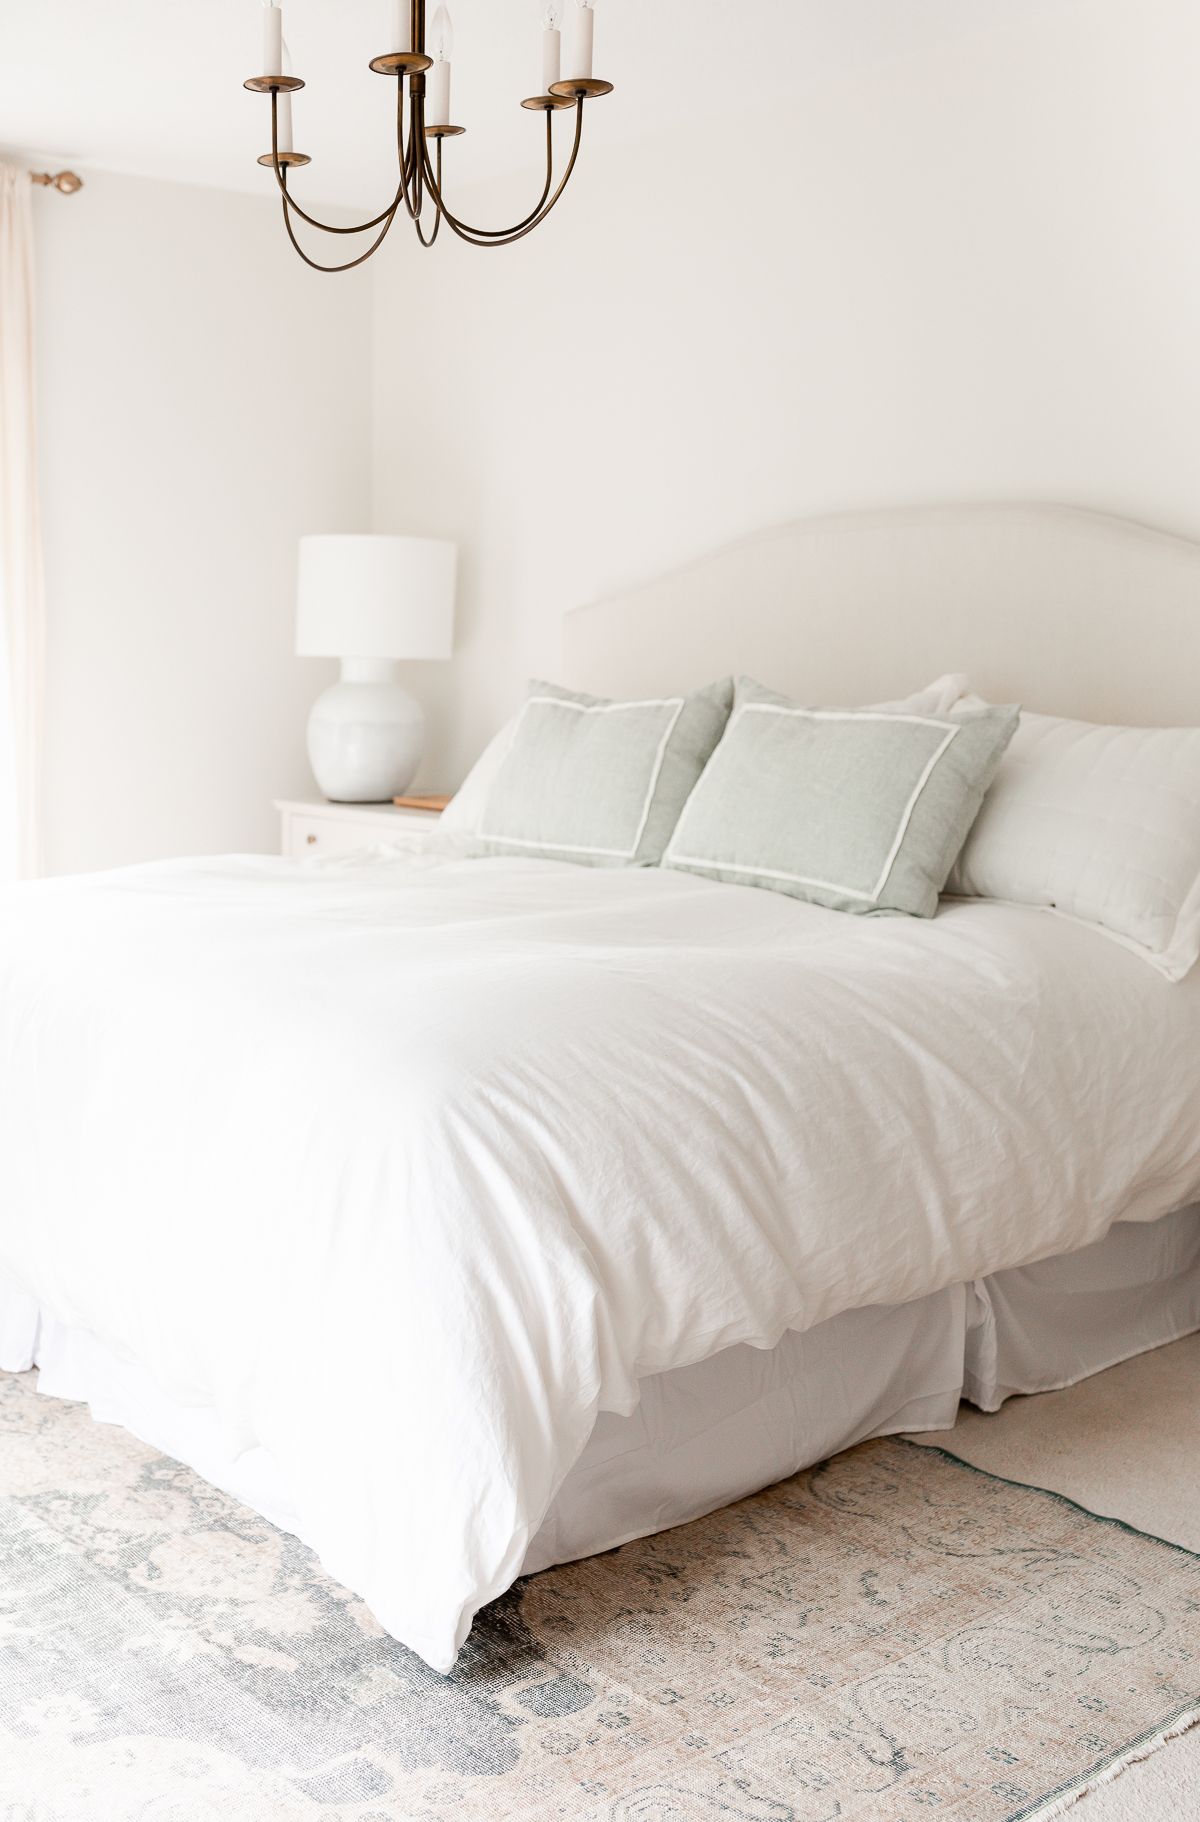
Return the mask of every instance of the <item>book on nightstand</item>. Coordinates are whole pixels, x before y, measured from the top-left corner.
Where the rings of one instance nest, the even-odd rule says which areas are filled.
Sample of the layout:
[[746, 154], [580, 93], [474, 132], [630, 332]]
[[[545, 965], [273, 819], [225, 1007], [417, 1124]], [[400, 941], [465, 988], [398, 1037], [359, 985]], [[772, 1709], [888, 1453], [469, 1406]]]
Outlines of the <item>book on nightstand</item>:
[[432, 795], [407, 795], [394, 797], [393, 802], [396, 807], [438, 813], [443, 812], [451, 800], [451, 796], [431, 794]]

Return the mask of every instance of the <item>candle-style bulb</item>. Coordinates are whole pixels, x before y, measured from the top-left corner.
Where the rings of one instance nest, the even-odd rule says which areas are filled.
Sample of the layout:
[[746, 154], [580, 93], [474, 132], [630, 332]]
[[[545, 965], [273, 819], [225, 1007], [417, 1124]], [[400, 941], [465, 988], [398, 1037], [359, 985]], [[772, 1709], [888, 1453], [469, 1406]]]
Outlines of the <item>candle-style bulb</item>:
[[283, 73], [282, 26], [282, 10], [271, 0], [264, 0], [263, 19], [263, 44], [262, 75], [279, 75]]
[[389, 35], [391, 51], [395, 53], [408, 53], [412, 49], [411, 26], [411, 9], [410, 0], [390, 0], [390, 30]]
[[439, 4], [433, 17], [428, 48], [434, 59], [428, 78], [425, 117], [427, 126], [444, 126], [450, 123], [450, 111], [451, 55], [453, 47], [453, 31], [448, 10], [444, 4]]
[[[293, 134], [292, 95], [286, 91], [278, 95], [278, 152], [291, 154], [294, 149]], [[281, 73], [288, 76], [293, 72], [290, 51], [286, 40], [281, 40]]]
[[563, 10], [562, 0], [546, 0], [542, 16], [542, 91], [547, 94], [561, 78], [561, 22]]
[[567, 68], [568, 80], [591, 80], [593, 73], [594, 35], [595, 18], [594, 9], [595, 0], [577, 0], [573, 15], [573, 24], [567, 56]]
[[449, 61], [453, 52], [454, 34], [449, 11], [444, 3], [439, 3], [433, 16], [430, 34], [430, 49], [436, 61]]

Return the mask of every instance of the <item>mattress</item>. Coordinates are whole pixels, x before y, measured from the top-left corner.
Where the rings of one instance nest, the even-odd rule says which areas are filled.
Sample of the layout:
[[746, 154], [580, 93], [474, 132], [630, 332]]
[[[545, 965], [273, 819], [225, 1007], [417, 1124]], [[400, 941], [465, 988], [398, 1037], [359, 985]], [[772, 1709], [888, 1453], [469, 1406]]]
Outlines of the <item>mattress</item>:
[[[522, 1572], [531, 1573], [694, 1519], [867, 1437], [950, 1428], [961, 1397], [992, 1411], [1013, 1394], [1052, 1390], [1200, 1328], [1200, 1206], [1191, 1206], [1152, 1223], [1118, 1223], [1103, 1240], [1074, 1253], [953, 1287], [905, 1305], [851, 1310], [765, 1350], [737, 1345], [701, 1362], [643, 1379], [639, 1407], [629, 1416], [602, 1413], [578, 1462], [559, 1490], [526, 1554]], [[303, 1537], [303, 1528], [270, 1455], [262, 1448], [238, 1450], [211, 1409], [175, 1403], [144, 1372], [81, 1330], [65, 1327], [0, 1279], [0, 1370], [21, 1371], [38, 1364], [42, 1393], [87, 1402], [96, 1420], [119, 1423], [285, 1529]]]

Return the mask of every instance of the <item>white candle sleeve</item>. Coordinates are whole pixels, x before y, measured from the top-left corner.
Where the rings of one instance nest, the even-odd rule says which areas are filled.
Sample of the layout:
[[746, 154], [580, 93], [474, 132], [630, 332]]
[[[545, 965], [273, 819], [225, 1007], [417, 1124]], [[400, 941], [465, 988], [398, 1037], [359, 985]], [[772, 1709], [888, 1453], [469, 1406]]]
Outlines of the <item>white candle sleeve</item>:
[[451, 66], [449, 60], [440, 60], [433, 64], [428, 74], [428, 91], [426, 107], [426, 125], [450, 125], [450, 96]]
[[277, 5], [271, 5], [264, 8], [263, 17], [263, 59], [261, 75], [282, 75], [283, 69], [282, 10]]
[[595, 15], [592, 8], [577, 4], [574, 8], [574, 28], [570, 53], [568, 79], [591, 79], [593, 71], [594, 36]]
[[546, 28], [543, 33], [543, 60], [542, 93], [549, 93], [552, 85], [561, 79], [561, 32], [554, 28]]
[[278, 153], [291, 153], [293, 148], [292, 97], [290, 93], [281, 93], [278, 98]]
[[406, 53], [412, 50], [410, 0], [391, 0], [392, 18], [391, 53]]

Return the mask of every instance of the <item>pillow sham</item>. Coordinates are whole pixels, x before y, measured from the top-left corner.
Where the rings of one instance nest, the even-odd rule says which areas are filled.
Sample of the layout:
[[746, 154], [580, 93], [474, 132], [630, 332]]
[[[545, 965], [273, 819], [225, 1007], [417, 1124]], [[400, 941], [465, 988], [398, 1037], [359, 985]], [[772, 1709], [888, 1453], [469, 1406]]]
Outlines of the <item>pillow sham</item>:
[[949, 893], [1045, 908], [1094, 927], [1139, 953], [1170, 980], [1180, 980], [1200, 957], [1200, 729], [1143, 729], [1101, 725], [1025, 713], [946, 888]]
[[945, 881], [1016, 727], [1019, 710], [989, 707], [937, 715], [899, 708], [825, 709], [804, 707], [743, 677], [728, 728], [680, 816], [662, 864], [731, 882], [763, 887], [835, 909], [860, 914], [887, 912], [932, 917]]
[[688, 695], [614, 702], [533, 682], [487, 796], [476, 851], [491, 855], [515, 853], [596, 866], [650, 866], [658, 864], [682, 807], [724, 731], [733, 701], [732, 678]]
[[[512, 741], [519, 717], [519, 711], [505, 722], [480, 755], [440, 818], [439, 830], [466, 837], [479, 835], [491, 789]], [[917, 713], [941, 714], [952, 708], [968, 691], [969, 683], [965, 674], [946, 674], [912, 696], [893, 702], [873, 706]]]

